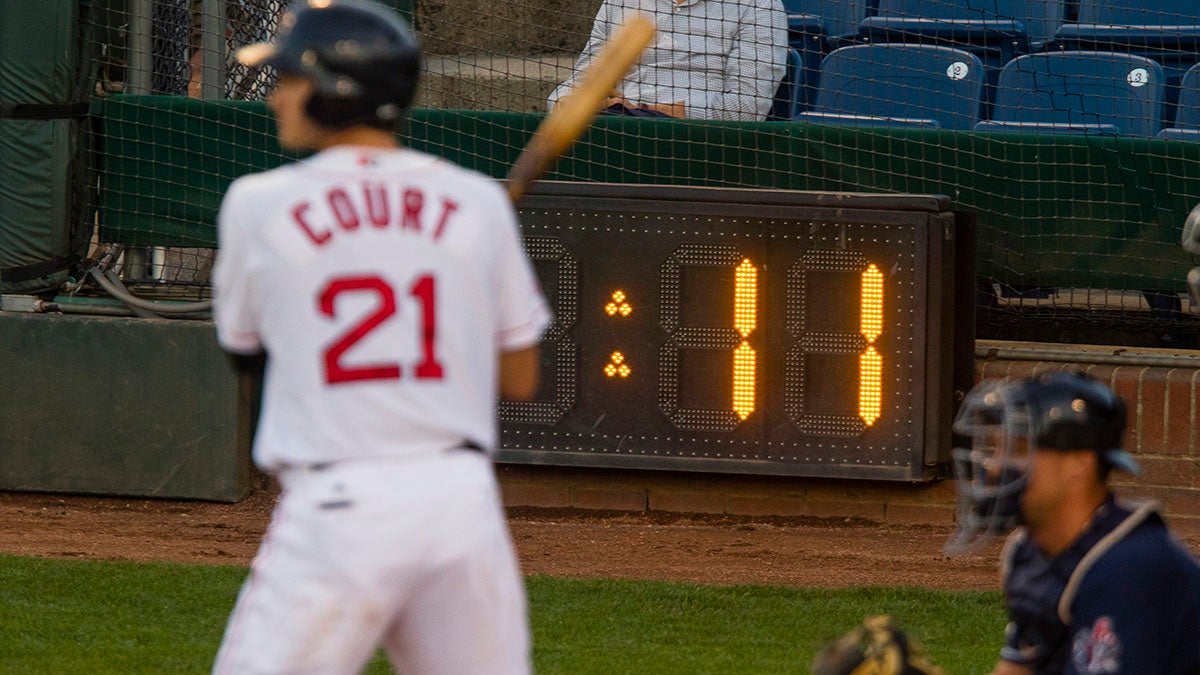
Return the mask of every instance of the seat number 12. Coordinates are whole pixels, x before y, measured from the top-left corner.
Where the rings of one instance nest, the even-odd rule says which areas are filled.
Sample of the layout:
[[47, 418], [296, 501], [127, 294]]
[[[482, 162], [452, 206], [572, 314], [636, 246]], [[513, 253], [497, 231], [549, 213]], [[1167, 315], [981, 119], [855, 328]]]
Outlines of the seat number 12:
[[[391, 380], [403, 377], [400, 363], [383, 363], [348, 365], [343, 363], [343, 356], [358, 342], [398, 312], [395, 291], [389, 282], [377, 275], [335, 277], [327, 282], [319, 294], [317, 301], [320, 314], [331, 319], [336, 318], [336, 302], [339, 295], [350, 293], [364, 293], [373, 295], [378, 299], [375, 307], [359, 321], [345, 330], [323, 353], [325, 380], [330, 385], [369, 380]], [[419, 326], [421, 347], [421, 360], [412, 367], [412, 376], [419, 380], [440, 380], [443, 376], [443, 366], [437, 358], [435, 349], [436, 327], [436, 280], [431, 274], [424, 274], [416, 278], [408, 288], [408, 294], [420, 304]]]

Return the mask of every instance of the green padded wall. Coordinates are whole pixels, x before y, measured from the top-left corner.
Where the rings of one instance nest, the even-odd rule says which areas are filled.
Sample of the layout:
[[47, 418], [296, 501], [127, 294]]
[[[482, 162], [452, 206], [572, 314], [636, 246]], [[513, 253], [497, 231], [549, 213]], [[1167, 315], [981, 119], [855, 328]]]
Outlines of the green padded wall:
[[[786, 123], [735, 123], [602, 117], [548, 178], [583, 181], [949, 195], [957, 208], [978, 213], [977, 271], [982, 276], [1012, 284], [1119, 289], [1181, 291], [1192, 261], [1179, 245], [1182, 222], [1200, 195], [1200, 144], [1147, 139], [1073, 136], [1039, 137], [931, 130], [869, 129]], [[108, 241], [208, 247], [215, 244], [214, 217], [225, 187], [238, 175], [275, 166], [289, 158], [278, 149], [264, 104], [252, 102], [206, 102], [178, 98], [120, 97], [96, 103], [95, 111], [102, 121], [103, 166], [101, 211], [102, 237]], [[493, 176], [502, 177], [541, 119], [539, 115], [497, 112], [416, 110], [408, 126], [405, 142]]]
[[[71, 224], [72, 174], [79, 169], [75, 159], [79, 122], [64, 118], [72, 113], [61, 107], [76, 98], [77, 49], [80, 0], [0, 1], [0, 210], [0, 291], [53, 289], [66, 276], [60, 272], [21, 269], [41, 263], [66, 259], [87, 241], [80, 223]], [[62, 270], [66, 264], [50, 266]], [[61, 119], [36, 119], [42, 116]]]
[[252, 384], [249, 378], [238, 378], [218, 347], [211, 322], [48, 315], [0, 312], [0, 489], [236, 501], [249, 494]]

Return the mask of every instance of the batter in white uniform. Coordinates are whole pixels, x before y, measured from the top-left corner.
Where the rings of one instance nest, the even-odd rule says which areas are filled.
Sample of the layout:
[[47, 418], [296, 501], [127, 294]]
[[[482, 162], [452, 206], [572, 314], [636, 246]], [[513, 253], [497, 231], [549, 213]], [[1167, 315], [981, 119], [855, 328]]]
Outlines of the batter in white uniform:
[[254, 450], [255, 463], [278, 478], [284, 492], [229, 622], [213, 671], [219, 673], [356, 673], [381, 645], [401, 673], [527, 673], [530, 668], [526, 602], [489, 455], [497, 442], [496, 397], [530, 398], [537, 386], [539, 336], [551, 318], [520, 240], [514, 209], [498, 183], [427, 154], [397, 147], [394, 131], [415, 90], [421, 56], [416, 41], [400, 16], [364, 0], [305, 0], [285, 13], [277, 42], [249, 47], [238, 54], [244, 64], [274, 67], [281, 77], [270, 101], [282, 147], [317, 152], [306, 160], [234, 181], [219, 210], [219, 256], [214, 273], [215, 316], [220, 344], [243, 368], [265, 358], [264, 403]]

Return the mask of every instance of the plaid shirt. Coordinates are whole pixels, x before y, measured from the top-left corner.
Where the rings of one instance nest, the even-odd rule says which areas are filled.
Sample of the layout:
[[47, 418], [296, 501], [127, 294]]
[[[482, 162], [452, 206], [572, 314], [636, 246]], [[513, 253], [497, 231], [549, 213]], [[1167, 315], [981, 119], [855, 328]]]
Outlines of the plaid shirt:
[[549, 108], [570, 91], [610, 35], [621, 24], [627, 12], [641, 12], [653, 18], [657, 27], [655, 42], [617, 88], [633, 104], [669, 104], [683, 101], [687, 118], [725, 120], [764, 120], [785, 71], [787, 41], [786, 16], [779, 0], [650, 0], [603, 0], [588, 41], [570, 77], [549, 96]]

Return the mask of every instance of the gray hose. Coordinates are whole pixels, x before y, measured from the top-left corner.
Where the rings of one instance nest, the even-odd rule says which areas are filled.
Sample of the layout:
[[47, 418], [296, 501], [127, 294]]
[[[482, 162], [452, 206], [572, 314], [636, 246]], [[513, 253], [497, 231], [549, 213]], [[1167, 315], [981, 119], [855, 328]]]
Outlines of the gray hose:
[[89, 273], [96, 282], [108, 293], [127, 305], [137, 313], [138, 309], [156, 314], [193, 314], [210, 311], [212, 307], [212, 300], [207, 300], [185, 303], [149, 301], [133, 296], [112, 270], [102, 273], [93, 268]]
[[66, 314], [73, 314], [127, 317], [133, 315], [133, 310], [127, 307], [109, 306], [79, 306], [68, 303], [62, 303], [48, 302], [43, 305], [43, 311], [48, 312], [60, 312]]

